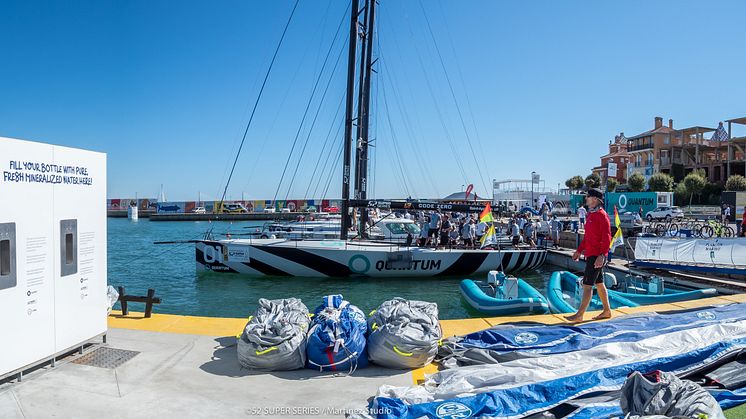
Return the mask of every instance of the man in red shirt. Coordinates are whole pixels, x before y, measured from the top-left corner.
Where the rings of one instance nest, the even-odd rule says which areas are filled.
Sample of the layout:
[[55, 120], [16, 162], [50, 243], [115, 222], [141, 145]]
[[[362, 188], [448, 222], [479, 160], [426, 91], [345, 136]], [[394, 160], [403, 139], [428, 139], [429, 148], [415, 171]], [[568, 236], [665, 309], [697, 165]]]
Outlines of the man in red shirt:
[[608, 297], [608, 293], [603, 280], [603, 269], [606, 263], [611, 241], [610, 221], [608, 215], [603, 208], [603, 194], [599, 189], [593, 188], [588, 191], [586, 203], [589, 208], [585, 229], [585, 235], [577, 250], [572, 256], [573, 260], [578, 261], [581, 254], [585, 255], [586, 263], [583, 281], [583, 295], [578, 311], [574, 315], [566, 317], [567, 321], [575, 322], [582, 321], [585, 313], [592, 299], [594, 284], [597, 289], [599, 297], [603, 305], [603, 311], [594, 320], [611, 318], [611, 311]]

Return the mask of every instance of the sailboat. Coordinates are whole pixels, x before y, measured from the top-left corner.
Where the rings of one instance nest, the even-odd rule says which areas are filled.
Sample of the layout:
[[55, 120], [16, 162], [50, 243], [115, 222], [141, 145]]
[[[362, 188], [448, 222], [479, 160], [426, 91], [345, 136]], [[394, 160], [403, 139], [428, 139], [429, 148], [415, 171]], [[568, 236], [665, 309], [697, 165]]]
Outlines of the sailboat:
[[[365, 228], [358, 228], [363, 233], [353, 238], [348, 237], [352, 217], [346, 216], [352, 208], [360, 208], [360, 226], [368, 226], [368, 209], [431, 211], [479, 213], [486, 207], [479, 205], [373, 200], [367, 198], [368, 170], [368, 136], [371, 74], [376, 0], [364, 0], [364, 8], [360, 11], [360, 0], [351, 0], [351, 9], [345, 116], [342, 191], [341, 226], [338, 240], [294, 240], [287, 238], [214, 239], [208, 236], [196, 242], [196, 265], [198, 271], [225, 272], [261, 276], [348, 277], [354, 276], [377, 277], [402, 277], [469, 276], [495, 270], [509, 273], [536, 268], [545, 262], [547, 254], [545, 249], [502, 249], [428, 248], [371, 240]], [[357, 119], [353, 113], [357, 52], [357, 39], [359, 32], [361, 37], [360, 77], [357, 106]], [[350, 200], [350, 190], [352, 169], [353, 120], [357, 120], [354, 184], [355, 198]]]

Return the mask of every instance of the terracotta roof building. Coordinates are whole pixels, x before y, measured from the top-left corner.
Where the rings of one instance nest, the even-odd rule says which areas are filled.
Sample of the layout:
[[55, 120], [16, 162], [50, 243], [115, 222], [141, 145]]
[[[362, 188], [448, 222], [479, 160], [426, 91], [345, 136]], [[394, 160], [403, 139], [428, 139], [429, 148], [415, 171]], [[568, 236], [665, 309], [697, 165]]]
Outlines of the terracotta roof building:
[[601, 157], [601, 164], [593, 168], [592, 172], [598, 175], [601, 179], [601, 185], [606, 184], [608, 173], [609, 163], [616, 164], [616, 174], [615, 178], [619, 184], [626, 183], [627, 177], [627, 167], [630, 156], [628, 150], [628, 141], [623, 132], [615, 136], [614, 142], [609, 141], [609, 150], [607, 154]]
[[653, 129], [628, 138], [629, 163], [627, 166], [627, 179], [634, 173], [639, 173], [643, 175], [647, 181], [652, 175], [661, 171], [661, 150], [670, 148], [671, 140], [671, 134], [675, 131], [673, 127], [673, 120], [669, 119], [668, 126], [663, 126], [663, 117], [655, 117]]

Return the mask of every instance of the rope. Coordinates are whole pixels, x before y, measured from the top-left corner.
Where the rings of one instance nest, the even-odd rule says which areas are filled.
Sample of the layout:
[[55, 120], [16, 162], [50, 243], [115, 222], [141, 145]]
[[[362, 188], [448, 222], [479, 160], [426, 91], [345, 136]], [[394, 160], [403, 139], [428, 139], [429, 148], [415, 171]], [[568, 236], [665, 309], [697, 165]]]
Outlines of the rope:
[[308, 193], [309, 193], [319, 167], [325, 152], [335, 126], [337, 125], [337, 120], [340, 115], [340, 112], [344, 103], [345, 96], [343, 94], [342, 96], [337, 109], [334, 117], [330, 126], [318, 157], [315, 163], [313, 172], [309, 179], [308, 185], [304, 194], [304, 200], [307, 200], [309, 198]]
[[478, 161], [472, 145], [471, 139], [469, 134], [457, 99], [442, 56], [433, 32], [425, 9], [421, 0], [419, 0], [419, 4], [426, 22], [429, 33], [432, 40], [449, 88], [452, 97], [463, 129], [473, 158], [481, 179], [486, 194], [489, 190], [485, 182], [485, 178], [482, 172], [481, 166]]
[[272, 200], [273, 207], [278, 194], [285, 177], [288, 167], [302, 130], [305, 121], [316, 91], [321, 80], [323, 72], [325, 68], [340, 30], [345, 20], [347, 9], [341, 19], [334, 38], [327, 52], [321, 69], [315, 81], [311, 94], [307, 103], [302, 117], [293, 141], [290, 152], [284, 166], [276, 191]]
[[407, 180], [399, 153], [397, 145], [398, 143], [391, 119], [390, 114], [386, 92], [387, 90], [384, 85], [383, 92], [383, 100], [384, 106], [386, 110], [386, 116], [389, 127], [394, 144], [394, 153], [397, 164], [402, 177], [402, 183], [406, 192], [408, 196], [412, 196], [406, 181]]
[[286, 23], [279, 41], [275, 50], [268, 69], [263, 80], [262, 84], [245, 129], [240, 145], [230, 171], [229, 176], [220, 201], [221, 207], [224, 200], [229, 186], [238, 160], [245, 142], [248, 131], [251, 125], [270, 74], [290, 24], [300, 0], [296, 0], [290, 15]]
[[[287, 189], [286, 194], [284, 199], [287, 200], [292, 186], [295, 180], [297, 173], [302, 161], [308, 144], [323, 104], [334, 76], [347, 43], [345, 42], [340, 50], [322, 95], [313, 118], [298, 159], [298, 163], [295, 168]], [[326, 65], [326, 60], [323, 64]], [[330, 53], [331, 51], [331, 45], [330, 47]], [[334, 40], [332, 44], [333, 47]], [[323, 72], [324, 67], [322, 67]], [[332, 125], [333, 128], [334, 121]], [[335, 39], [336, 41], [336, 34]]]

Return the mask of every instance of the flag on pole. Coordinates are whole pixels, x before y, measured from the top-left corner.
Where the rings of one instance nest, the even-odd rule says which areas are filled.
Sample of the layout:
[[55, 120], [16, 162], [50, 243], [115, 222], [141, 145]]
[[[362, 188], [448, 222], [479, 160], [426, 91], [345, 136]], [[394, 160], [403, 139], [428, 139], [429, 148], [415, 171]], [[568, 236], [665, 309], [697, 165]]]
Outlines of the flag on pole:
[[620, 228], [621, 222], [620, 217], [619, 217], [616, 205], [614, 207], [614, 214], [616, 230], [610, 245], [610, 249], [612, 252], [619, 246], [624, 244], [621, 226]]
[[481, 213], [479, 217], [480, 222], [482, 222], [489, 223], [494, 221], [490, 204], [488, 203], [487, 203], [484, 209]]
[[481, 239], [481, 243], [480, 248], [484, 248], [486, 246], [494, 244], [497, 244], [497, 240], [496, 233], [494, 225], [490, 225], [484, 236]]
[[481, 243], [480, 248], [493, 244], [497, 244], [496, 232], [493, 223], [494, 219], [492, 215], [491, 205], [488, 202], [485, 208], [480, 215], [479, 219], [480, 221], [488, 224], [489, 226], [483, 237], [481, 239]]

